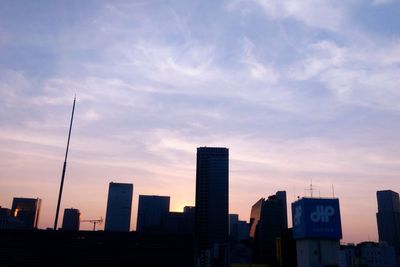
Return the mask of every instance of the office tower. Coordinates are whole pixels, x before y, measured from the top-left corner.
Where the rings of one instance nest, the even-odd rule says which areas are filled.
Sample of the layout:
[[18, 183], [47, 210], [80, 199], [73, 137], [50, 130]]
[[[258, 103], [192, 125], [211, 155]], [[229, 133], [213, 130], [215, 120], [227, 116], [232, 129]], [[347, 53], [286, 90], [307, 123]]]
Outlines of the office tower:
[[161, 226], [162, 218], [163, 214], [168, 213], [170, 206], [170, 196], [140, 195], [139, 197], [138, 210], [137, 222], [137, 226], [136, 230], [139, 232], [161, 232]]
[[77, 231], [79, 231], [80, 223], [80, 212], [78, 209], [70, 208], [68, 209], [64, 209], [64, 212], [62, 226], [62, 230]]
[[393, 191], [389, 190], [382, 191], [377, 191], [377, 197], [378, 211], [376, 215], [378, 228], [379, 240], [385, 242], [391, 246], [395, 248], [397, 256], [400, 254], [400, 207], [399, 194]]
[[283, 232], [287, 227], [287, 216], [286, 191], [278, 191], [275, 195], [269, 196], [267, 200], [263, 198], [258, 201], [253, 205], [251, 213], [251, 228], [250, 233], [253, 240], [253, 263], [266, 263], [272, 266], [278, 265], [276, 244], [278, 239], [281, 238]]
[[197, 151], [196, 182], [196, 211], [195, 216], [196, 234], [198, 258], [198, 265], [203, 266], [206, 264], [211, 264], [211, 266], [223, 266], [226, 259], [226, 246], [228, 239], [229, 224], [228, 211], [228, 202], [229, 198], [228, 193], [229, 161], [229, 151], [227, 148], [205, 147], [199, 147]]
[[13, 217], [17, 220], [21, 222], [23, 229], [37, 229], [39, 220], [39, 216], [41, 204], [41, 199], [37, 198], [13, 198], [12, 209], [11, 213]]
[[342, 237], [342, 233], [340, 211], [339, 200], [336, 198], [301, 198], [292, 204], [292, 213], [293, 237], [296, 241], [297, 259], [297, 267], [323, 266], [339, 266], [339, 260], [340, 240]]
[[131, 212], [132, 204], [133, 184], [121, 183], [117, 183], [111, 182], [109, 185], [109, 191], [108, 196], [106, 216], [105, 223], [105, 231], [116, 231], [129, 232], [130, 228]]

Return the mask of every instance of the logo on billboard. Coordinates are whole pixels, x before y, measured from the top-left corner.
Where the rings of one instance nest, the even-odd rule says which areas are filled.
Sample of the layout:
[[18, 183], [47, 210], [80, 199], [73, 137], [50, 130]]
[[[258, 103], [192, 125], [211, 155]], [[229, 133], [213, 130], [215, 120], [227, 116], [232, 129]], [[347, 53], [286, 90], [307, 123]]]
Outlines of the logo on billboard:
[[335, 211], [333, 207], [331, 206], [316, 206], [316, 211], [312, 212], [310, 216], [310, 219], [314, 222], [319, 222], [328, 223], [330, 219], [335, 213]]
[[302, 208], [303, 207], [299, 206], [295, 208], [294, 224], [296, 225], [300, 225], [301, 224]]

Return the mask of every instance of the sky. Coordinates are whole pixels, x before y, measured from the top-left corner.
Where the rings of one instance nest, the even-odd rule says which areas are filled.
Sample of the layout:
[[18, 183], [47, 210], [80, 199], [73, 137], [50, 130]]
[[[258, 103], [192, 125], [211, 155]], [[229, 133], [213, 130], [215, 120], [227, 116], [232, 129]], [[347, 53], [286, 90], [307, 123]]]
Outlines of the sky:
[[[400, 0], [300, 0], [164, 1], [149, 0], [125, 1], [43, 1], [2, 0], [0, 8], [0, 206], [11, 207], [13, 197], [38, 197], [43, 200], [39, 228], [49, 227], [53, 225], [73, 99], [76, 93], [77, 101], [61, 209], [73, 207], [80, 209], [83, 219], [104, 218], [109, 181], [134, 183], [131, 227], [135, 230], [138, 194], [171, 195], [171, 210], [180, 211], [187, 205], [194, 205], [196, 148], [202, 146], [220, 146], [230, 148], [230, 212], [239, 214], [242, 220], [249, 220], [251, 206], [261, 197], [267, 197], [279, 190], [286, 190], [289, 204], [299, 197], [310, 195], [309, 186], [312, 180], [315, 196], [328, 197], [337, 196], [340, 200], [344, 243], [378, 239], [376, 220], [376, 190], [389, 189], [399, 192], [400, 160], [400, 86]], [[82, 229], [91, 229], [91, 224], [82, 224]]]

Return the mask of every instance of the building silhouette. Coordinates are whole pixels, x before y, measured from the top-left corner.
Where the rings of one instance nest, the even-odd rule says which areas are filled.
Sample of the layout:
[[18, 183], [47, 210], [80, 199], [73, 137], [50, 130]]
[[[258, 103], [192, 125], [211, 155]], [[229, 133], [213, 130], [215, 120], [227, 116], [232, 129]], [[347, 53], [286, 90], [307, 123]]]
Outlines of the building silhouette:
[[144, 195], [140, 195], [139, 198], [138, 209], [137, 224], [136, 231], [141, 232], [160, 232], [162, 229], [162, 221], [163, 215], [169, 212], [170, 204], [170, 197], [168, 196]]
[[173, 234], [125, 232], [95, 231], [63, 231], [41, 230], [31, 231], [0, 229], [0, 267], [73, 267], [77, 266], [98, 267], [149, 267], [153, 266], [164, 267], [187, 267], [194, 266], [194, 239], [192, 235], [180, 234]]
[[12, 217], [11, 214], [11, 210], [8, 208], [2, 208], [0, 205], [0, 229], [6, 229], [10, 228], [10, 222]]
[[340, 249], [340, 267], [366, 267], [364, 266], [373, 267], [396, 267], [396, 259], [395, 252], [394, 248], [390, 246], [386, 243], [377, 243], [369, 241], [367, 242], [363, 242], [356, 245], [352, 244], [346, 245], [342, 245]]
[[238, 263], [240, 267], [243, 264], [251, 264], [251, 247], [249, 241], [249, 224], [245, 221], [239, 220], [239, 214], [229, 214], [229, 261], [231, 266]]
[[185, 206], [183, 210], [184, 213], [190, 213], [195, 214], [195, 206]]
[[281, 238], [283, 231], [287, 229], [287, 212], [286, 191], [278, 191], [275, 195], [271, 195], [266, 199], [262, 198], [253, 205], [251, 212], [251, 220], [250, 233], [253, 243], [252, 255], [253, 263], [269, 264], [271, 266], [278, 266], [277, 249], [277, 240]]
[[37, 198], [14, 198], [12, 205], [11, 214], [17, 222], [15, 223], [20, 226], [16, 228], [31, 229], [37, 229], [39, 220], [40, 209], [41, 205], [41, 199]]
[[376, 215], [377, 221], [378, 231], [379, 237], [379, 241], [385, 242], [390, 245], [394, 247], [397, 255], [400, 256], [400, 207], [399, 194], [391, 190], [384, 190], [382, 191], [377, 191], [377, 197], [378, 211]]
[[249, 239], [249, 225], [246, 221], [240, 220], [239, 219], [239, 215], [237, 214], [229, 214], [229, 237], [231, 241], [238, 242]]
[[162, 223], [162, 231], [165, 233], [178, 233], [194, 235], [195, 210], [194, 207], [185, 207], [183, 212], [168, 212], [163, 214]]
[[80, 225], [80, 211], [77, 209], [71, 208], [67, 208], [69, 209], [64, 209], [64, 212], [62, 226], [62, 230], [75, 231], [79, 231]]
[[130, 228], [131, 212], [132, 204], [133, 184], [123, 183], [116, 183], [112, 182], [109, 184], [109, 188], [108, 197], [106, 214], [105, 225], [105, 231], [116, 231], [129, 232]]
[[225, 266], [227, 263], [227, 246], [229, 229], [228, 206], [228, 202], [229, 198], [228, 193], [229, 167], [229, 150], [226, 148], [212, 147], [198, 147], [197, 152], [196, 181], [196, 197], [195, 204], [196, 208], [195, 217], [196, 241], [197, 249], [197, 264], [200, 266]]

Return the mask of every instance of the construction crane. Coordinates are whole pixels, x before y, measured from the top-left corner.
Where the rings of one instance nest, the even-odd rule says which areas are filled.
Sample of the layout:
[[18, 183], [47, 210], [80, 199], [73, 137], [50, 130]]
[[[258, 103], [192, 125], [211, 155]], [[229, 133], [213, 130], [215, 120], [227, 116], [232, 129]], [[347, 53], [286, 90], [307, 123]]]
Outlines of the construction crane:
[[96, 224], [101, 225], [103, 223], [103, 219], [101, 216], [100, 219], [92, 219], [84, 220], [80, 220], [81, 223], [93, 223], [93, 231], [97, 230], [96, 229]]

